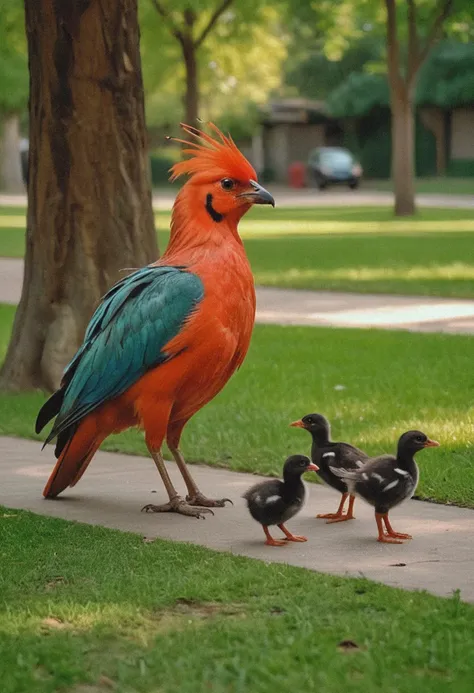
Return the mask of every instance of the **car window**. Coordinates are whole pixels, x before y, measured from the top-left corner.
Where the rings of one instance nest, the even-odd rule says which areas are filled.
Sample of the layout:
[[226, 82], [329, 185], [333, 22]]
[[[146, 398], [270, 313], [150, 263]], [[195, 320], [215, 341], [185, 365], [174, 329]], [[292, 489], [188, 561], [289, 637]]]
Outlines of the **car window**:
[[340, 150], [335, 150], [333, 151], [323, 152], [321, 156], [321, 163], [326, 165], [337, 166], [351, 166], [353, 163], [353, 159], [349, 152], [344, 151]]

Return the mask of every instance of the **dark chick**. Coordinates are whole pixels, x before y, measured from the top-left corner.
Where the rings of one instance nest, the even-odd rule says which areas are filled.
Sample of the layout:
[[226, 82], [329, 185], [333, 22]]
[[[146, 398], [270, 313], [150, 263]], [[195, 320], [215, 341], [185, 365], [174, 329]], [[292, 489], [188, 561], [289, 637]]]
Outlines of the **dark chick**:
[[412, 539], [411, 535], [394, 531], [389, 521], [388, 514], [391, 509], [412, 496], [418, 484], [419, 472], [418, 467], [414, 459], [414, 454], [427, 447], [438, 447], [439, 443], [429, 439], [422, 431], [413, 430], [405, 433], [400, 437], [396, 456], [388, 455], [372, 458], [360, 469], [355, 471], [347, 469], [332, 468], [333, 473], [344, 479], [348, 486], [350, 492], [359, 496], [375, 508], [375, 517], [377, 525], [379, 542], [401, 544], [403, 539]]
[[[307, 541], [306, 537], [294, 535], [283, 525], [301, 510], [305, 501], [306, 490], [301, 477], [307, 471], [318, 471], [318, 467], [310, 461], [308, 457], [301, 455], [293, 455], [286, 460], [283, 470], [283, 481], [276, 479], [269, 479], [252, 486], [243, 496], [247, 501], [249, 511], [252, 517], [262, 525], [266, 538], [266, 544], [272, 546], [283, 546], [288, 541], [302, 542]], [[286, 540], [276, 540], [269, 534], [268, 526], [277, 525], [285, 535]]]
[[[313, 463], [319, 466], [318, 474], [324, 482], [342, 494], [339, 506], [335, 513], [320, 514], [316, 517], [327, 519], [328, 523], [341, 522], [354, 519], [353, 510], [355, 496], [349, 493], [348, 487], [345, 481], [334, 473], [330, 468], [356, 470], [364, 465], [369, 458], [367, 454], [350, 444], [342, 442], [331, 442], [330, 437], [330, 425], [328, 421], [323, 415], [315, 413], [306, 415], [300, 420], [293, 422], [290, 426], [302, 428], [308, 431], [312, 437], [312, 445], [311, 454]], [[349, 497], [348, 513], [344, 513], [345, 500]]]

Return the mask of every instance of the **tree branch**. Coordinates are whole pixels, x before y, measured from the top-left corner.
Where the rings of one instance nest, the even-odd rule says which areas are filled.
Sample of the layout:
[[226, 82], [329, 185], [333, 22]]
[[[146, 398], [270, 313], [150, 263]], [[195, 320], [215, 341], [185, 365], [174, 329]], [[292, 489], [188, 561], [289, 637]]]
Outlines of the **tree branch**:
[[437, 14], [435, 17], [424, 46], [419, 56], [417, 70], [422, 65], [434, 43], [438, 38], [445, 22], [453, 10], [454, 0], [444, 0], [441, 5]]
[[222, 0], [222, 1], [215, 10], [211, 16], [207, 25], [203, 30], [201, 34], [195, 41], [195, 48], [198, 49], [207, 37], [210, 32], [219, 18], [228, 7], [232, 4], [233, 0]]
[[167, 9], [157, 0], [152, 0], [152, 3], [159, 15], [163, 18], [165, 22], [168, 26], [172, 34], [180, 41], [182, 40], [182, 33], [178, 26], [176, 25]]
[[387, 15], [387, 57], [389, 81], [391, 86], [398, 90], [403, 87], [403, 82], [400, 70], [400, 50], [397, 32], [396, 5], [396, 0], [385, 0]]
[[410, 84], [415, 76], [418, 68], [419, 56], [419, 40], [417, 30], [417, 10], [415, 0], [407, 0], [408, 41], [407, 72], [407, 80]]

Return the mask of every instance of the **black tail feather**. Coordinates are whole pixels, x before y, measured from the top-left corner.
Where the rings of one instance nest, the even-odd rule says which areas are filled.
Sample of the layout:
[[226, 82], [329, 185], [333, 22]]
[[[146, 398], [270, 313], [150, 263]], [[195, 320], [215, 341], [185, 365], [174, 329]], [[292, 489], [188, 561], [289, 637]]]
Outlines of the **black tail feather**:
[[73, 424], [58, 434], [55, 449], [55, 457], [58, 459], [65, 447], [71, 442], [78, 427], [78, 424]]
[[40, 410], [36, 419], [35, 430], [38, 435], [46, 424], [58, 414], [61, 408], [65, 393], [66, 388], [63, 386], [52, 395], [45, 403]]

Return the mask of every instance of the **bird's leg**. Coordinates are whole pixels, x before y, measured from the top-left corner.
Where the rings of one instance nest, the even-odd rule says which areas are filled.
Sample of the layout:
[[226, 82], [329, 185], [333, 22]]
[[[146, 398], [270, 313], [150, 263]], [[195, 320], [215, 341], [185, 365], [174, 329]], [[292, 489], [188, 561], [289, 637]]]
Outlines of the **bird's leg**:
[[397, 537], [385, 532], [384, 527], [384, 521], [386, 521], [387, 513], [379, 513], [375, 512], [375, 517], [378, 530], [378, 541], [382, 543], [400, 544], [404, 543], [397, 538]]
[[343, 512], [344, 508], [345, 502], [349, 494], [347, 492], [342, 494], [341, 500], [338, 508], [336, 513], [319, 514], [315, 517], [331, 520], [336, 520], [344, 516]]
[[185, 482], [187, 488], [188, 494], [185, 499], [190, 506], [199, 506], [207, 508], [216, 507], [225, 507], [226, 502], [233, 504], [231, 500], [227, 498], [219, 499], [210, 499], [204, 496], [199, 490], [195, 482], [188, 469], [181, 451], [178, 447], [172, 447], [168, 441], [168, 446], [176, 462]]
[[282, 546], [286, 545], [287, 541], [285, 540], [278, 540], [273, 538], [270, 534], [267, 526], [263, 524], [263, 529], [266, 537], [266, 541], [265, 544], [271, 546]]
[[149, 448], [150, 453], [161, 476], [164, 485], [169, 497], [168, 503], [161, 505], [146, 504], [141, 511], [150, 512], [174, 512], [185, 515], [198, 518], [199, 519], [204, 518], [204, 513], [209, 513], [213, 514], [211, 509], [203, 508], [199, 509], [191, 506], [179, 495], [174, 487], [165, 465], [163, 457], [160, 451], [156, 451]]
[[389, 536], [401, 539], [412, 539], [412, 536], [410, 534], [395, 532], [392, 527], [389, 520], [388, 515], [388, 513], [384, 515], [384, 521], [387, 532]]
[[[355, 519], [353, 512], [353, 508], [355, 500], [355, 496], [350, 493], [349, 498], [348, 510], [346, 514], [343, 513], [339, 516], [334, 517], [328, 520], [327, 523], [328, 524], [339, 522], [342, 522], [350, 520]], [[343, 499], [344, 495], [348, 495], [343, 493]]]
[[278, 525], [278, 526], [285, 535], [286, 537], [286, 541], [301, 542], [305, 542], [307, 541], [307, 537], [298, 535], [294, 535], [285, 527], [283, 523], [279, 524]]

